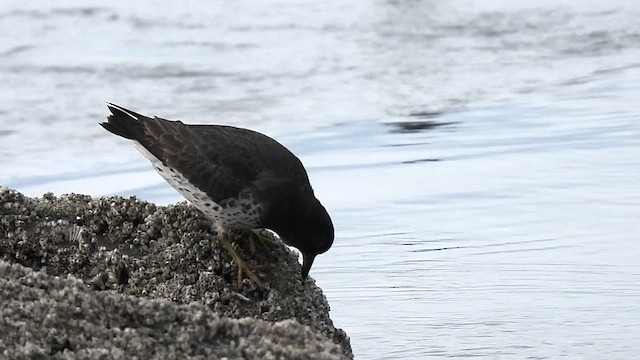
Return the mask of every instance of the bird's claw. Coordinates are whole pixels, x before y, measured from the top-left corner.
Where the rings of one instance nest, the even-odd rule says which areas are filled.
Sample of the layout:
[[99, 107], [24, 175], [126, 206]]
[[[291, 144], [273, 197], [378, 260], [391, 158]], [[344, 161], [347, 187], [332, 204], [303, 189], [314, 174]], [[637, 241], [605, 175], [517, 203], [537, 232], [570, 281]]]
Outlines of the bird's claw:
[[256, 253], [258, 246], [259, 246], [265, 249], [271, 249], [275, 248], [278, 244], [276, 240], [266, 235], [259, 230], [252, 230], [254, 229], [248, 231], [248, 235], [250, 250], [252, 254]]
[[236, 266], [237, 270], [237, 287], [242, 289], [243, 280], [245, 277], [254, 283], [260, 288], [264, 288], [263, 284], [259, 279], [254, 272], [254, 270], [260, 270], [264, 268], [264, 266], [258, 265], [250, 265], [245, 262], [233, 246], [226, 233], [220, 233], [218, 237], [221, 243], [227, 252], [231, 257]]

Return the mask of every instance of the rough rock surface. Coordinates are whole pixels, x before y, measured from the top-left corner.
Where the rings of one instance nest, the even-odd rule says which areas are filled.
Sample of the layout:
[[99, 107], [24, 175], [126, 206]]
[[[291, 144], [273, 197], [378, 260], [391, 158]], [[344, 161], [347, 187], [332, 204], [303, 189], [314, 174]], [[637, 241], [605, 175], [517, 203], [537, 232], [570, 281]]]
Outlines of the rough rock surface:
[[28, 198], [15, 191], [0, 186], [0, 357], [34, 358], [149, 358], [343, 359], [353, 358], [348, 337], [331, 323], [328, 302], [312, 279], [302, 280], [296, 255], [280, 242], [274, 248], [250, 250], [249, 242], [242, 236], [236, 241], [244, 258], [263, 266], [258, 273], [264, 285], [264, 290], [245, 280], [241, 290], [235, 282], [235, 269], [227, 254], [215, 239], [216, 233], [200, 212], [185, 203], [162, 207], [134, 198], [109, 197], [93, 199], [89, 196], [72, 194], [58, 197], [46, 193], [42, 198]]

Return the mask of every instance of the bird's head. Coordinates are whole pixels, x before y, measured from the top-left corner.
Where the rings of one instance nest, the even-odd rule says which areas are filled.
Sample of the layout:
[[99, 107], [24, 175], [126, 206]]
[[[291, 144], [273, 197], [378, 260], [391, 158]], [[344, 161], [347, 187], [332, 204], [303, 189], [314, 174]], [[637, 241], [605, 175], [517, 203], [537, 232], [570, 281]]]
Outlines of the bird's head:
[[314, 260], [317, 255], [325, 252], [332, 246], [334, 238], [334, 228], [331, 219], [323, 205], [314, 197], [310, 204], [294, 216], [284, 229], [280, 231], [276, 230], [286, 244], [295, 247], [300, 250], [303, 256], [302, 274], [303, 278], [307, 277]]

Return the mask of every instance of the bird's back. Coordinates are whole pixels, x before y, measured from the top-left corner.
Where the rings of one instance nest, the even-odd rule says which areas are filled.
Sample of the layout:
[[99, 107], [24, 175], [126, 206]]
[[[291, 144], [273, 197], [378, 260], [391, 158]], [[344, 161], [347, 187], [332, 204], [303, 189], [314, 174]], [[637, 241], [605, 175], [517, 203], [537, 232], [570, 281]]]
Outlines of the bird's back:
[[148, 117], [109, 103], [112, 114], [102, 126], [109, 131], [125, 138], [134, 140], [147, 151], [169, 168], [178, 172], [195, 186], [201, 189], [216, 203], [237, 196], [242, 190], [253, 186], [264, 187], [274, 183], [282, 182], [297, 184], [302, 192], [312, 192], [306, 172], [300, 160], [286, 148], [272, 138], [252, 130], [223, 125], [191, 125], [176, 121]]

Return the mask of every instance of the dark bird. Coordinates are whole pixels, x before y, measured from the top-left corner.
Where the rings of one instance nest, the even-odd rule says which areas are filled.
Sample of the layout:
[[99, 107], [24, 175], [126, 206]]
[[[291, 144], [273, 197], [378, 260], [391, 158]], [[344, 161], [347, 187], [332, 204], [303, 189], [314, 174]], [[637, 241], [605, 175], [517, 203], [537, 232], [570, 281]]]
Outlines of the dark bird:
[[228, 237], [228, 230], [247, 230], [265, 228], [276, 232], [285, 243], [300, 250], [303, 256], [302, 276], [306, 278], [316, 256], [327, 251], [331, 247], [334, 237], [334, 227], [326, 210], [315, 196], [306, 172], [300, 160], [281, 144], [266, 135], [247, 129], [222, 125], [194, 125], [155, 117], [150, 118], [109, 102], [108, 107], [111, 113], [100, 125], [113, 134], [135, 141], [138, 150], [149, 159], [160, 175], [174, 188], [210, 219], [218, 229], [218, 237], [237, 264], [239, 281], [244, 273], [259, 284], [258, 279], [231, 246]]

